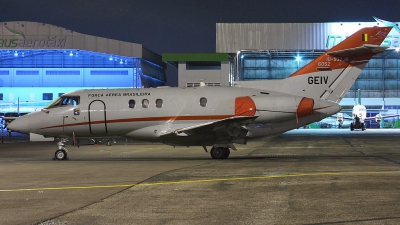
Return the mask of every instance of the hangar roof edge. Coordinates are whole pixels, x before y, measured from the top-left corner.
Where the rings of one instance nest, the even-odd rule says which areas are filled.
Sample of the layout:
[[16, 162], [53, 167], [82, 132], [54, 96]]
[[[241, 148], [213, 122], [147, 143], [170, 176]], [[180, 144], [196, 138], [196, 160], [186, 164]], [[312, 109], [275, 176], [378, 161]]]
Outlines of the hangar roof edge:
[[163, 53], [162, 55], [162, 59], [163, 61], [175, 66], [177, 65], [177, 62], [206, 62], [229, 61], [229, 54], [227, 53]]
[[135, 58], [142, 58], [166, 68], [166, 64], [162, 60], [161, 55], [155, 53], [148, 49], [144, 48], [141, 44], [122, 41], [79, 33], [72, 30], [55, 25], [45, 23], [26, 21], [5, 21], [0, 23], [0, 50], [52, 50], [56, 49], [58, 50], [67, 49], [65, 50], [76, 49], [97, 52], [113, 55], [125, 56]]

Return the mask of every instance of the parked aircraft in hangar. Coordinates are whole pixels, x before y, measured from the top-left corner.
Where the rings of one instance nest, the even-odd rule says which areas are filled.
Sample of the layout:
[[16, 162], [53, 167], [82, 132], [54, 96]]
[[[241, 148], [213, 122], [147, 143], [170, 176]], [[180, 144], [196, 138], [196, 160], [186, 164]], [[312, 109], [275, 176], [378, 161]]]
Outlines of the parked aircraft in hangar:
[[343, 119], [345, 116], [350, 118], [351, 117], [346, 114], [340, 112], [336, 114], [326, 118], [320, 121], [321, 128], [349, 128], [351, 123], [351, 120], [345, 120]]
[[[363, 105], [361, 103], [361, 91], [362, 90], [358, 89], [358, 104], [353, 106], [352, 112], [352, 116], [350, 117], [346, 116], [345, 117], [343, 113], [338, 113], [334, 116], [337, 120], [338, 124], [338, 128], [340, 128], [345, 127], [344, 124], [347, 124], [349, 121], [349, 126], [346, 126], [347, 127], [349, 127], [351, 131], [355, 130], [356, 129], [361, 129], [363, 132], [366, 128], [365, 125], [365, 121], [375, 120], [378, 125], [378, 129], [380, 126], [380, 122], [381, 124], [382, 119], [387, 118], [397, 117], [400, 116], [399, 114], [391, 115], [383, 115], [379, 113], [372, 117], [367, 117], [367, 110], [377, 110], [375, 109], [368, 109]], [[381, 110], [377, 109], [379, 110], [377, 111], [383, 111]]]
[[[140, 140], [159, 142], [174, 146], [202, 146], [207, 152], [207, 146], [212, 146], [210, 153], [212, 158], [223, 159], [228, 157], [231, 149], [236, 150], [234, 144], [245, 144], [249, 138], [274, 135], [319, 121], [340, 111], [339, 103], [373, 55], [380, 53], [387, 48], [379, 46], [392, 28], [388, 27], [373, 27], [361, 29], [284, 80], [244, 81], [236, 82], [234, 87], [157, 88], [143, 89], [115, 89], [83, 90], [66, 93], [42, 110], [28, 114], [13, 121], [9, 126], [13, 130], [26, 133], [33, 133], [54, 137], [111, 137], [120, 136]], [[67, 153], [64, 147], [60, 147], [55, 153], [55, 158], [59, 160], [66, 159]]]

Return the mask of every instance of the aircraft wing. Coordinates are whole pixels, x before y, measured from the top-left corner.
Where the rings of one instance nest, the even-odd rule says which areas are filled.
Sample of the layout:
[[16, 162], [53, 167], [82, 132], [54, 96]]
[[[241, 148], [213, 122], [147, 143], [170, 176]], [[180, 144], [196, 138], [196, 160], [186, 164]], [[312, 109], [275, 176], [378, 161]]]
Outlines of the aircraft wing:
[[[399, 117], [400, 115], [400, 114], [396, 114], [394, 115], [390, 115], [380, 116], [381, 119], [386, 118]], [[375, 120], [376, 118], [376, 116], [372, 117], [367, 117], [363, 120], [367, 121], [370, 120]]]
[[228, 144], [233, 142], [238, 143], [237, 141], [245, 138], [248, 130], [243, 127], [248, 124], [253, 122], [258, 116], [235, 116], [228, 118], [224, 119], [178, 129], [160, 135], [160, 138], [164, 143], [172, 145], [186, 145], [190, 143], [191, 146], [195, 145], [202, 146], [220, 144]]
[[[346, 116], [342, 116], [344, 117], [340, 117], [343, 118], [345, 120], [353, 120], [353, 117]], [[330, 115], [332, 116], [329, 116], [337, 119], [339, 117], [336, 115]]]

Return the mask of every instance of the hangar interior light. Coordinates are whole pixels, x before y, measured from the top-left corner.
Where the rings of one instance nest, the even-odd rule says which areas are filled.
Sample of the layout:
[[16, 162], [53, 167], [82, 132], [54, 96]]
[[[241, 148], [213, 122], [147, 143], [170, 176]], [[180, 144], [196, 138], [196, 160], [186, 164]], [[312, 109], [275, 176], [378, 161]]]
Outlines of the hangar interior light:
[[[325, 50], [240, 50], [235, 57], [233, 68], [235, 68], [233, 78], [235, 81], [248, 80], [271, 79], [282, 79], [293, 73], [301, 67], [304, 66], [325, 52]], [[372, 63], [368, 65], [363, 73], [368, 75], [361, 75], [361, 77], [365, 76], [370, 77], [375, 77], [380, 70], [376, 68], [379, 63], [383, 63], [387, 66], [385, 72], [388, 78], [397, 77], [398, 72], [392, 67], [396, 64], [400, 57], [398, 53], [399, 50], [389, 49], [378, 55], [373, 57]], [[397, 91], [389, 93], [394, 96], [398, 96], [397, 92], [400, 94], [397, 87], [393, 87], [386, 82], [385, 86]], [[360, 81], [355, 84], [360, 85], [364, 81]], [[354, 88], [349, 91], [351, 95]]]
[[119, 68], [117, 67], [132, 67], [134, 60], [139, 60], [139, 59], [122, 56], [118, 56], [95, 52], [85, 51], [76, 49], [62, 50], [27, 50], [22, 49], [18, 50], [0, 50], [0, 68], [6, 68], [10, 67], [13, 68], [17, 67], [22, 68], [34, 68], [39, 66], [43, 66], [49, 68], [59, 67], [64, 68], [91, 67]]

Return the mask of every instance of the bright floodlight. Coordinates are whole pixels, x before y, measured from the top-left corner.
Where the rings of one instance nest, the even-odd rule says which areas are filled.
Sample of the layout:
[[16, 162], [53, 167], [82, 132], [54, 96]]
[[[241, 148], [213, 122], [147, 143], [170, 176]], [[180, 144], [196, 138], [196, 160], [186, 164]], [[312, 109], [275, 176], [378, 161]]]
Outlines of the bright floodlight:
[[299, 62], [301, 61], [301, 57], [300, 56], [296, 56], [296, 61]]

